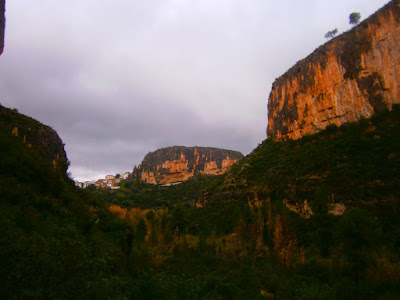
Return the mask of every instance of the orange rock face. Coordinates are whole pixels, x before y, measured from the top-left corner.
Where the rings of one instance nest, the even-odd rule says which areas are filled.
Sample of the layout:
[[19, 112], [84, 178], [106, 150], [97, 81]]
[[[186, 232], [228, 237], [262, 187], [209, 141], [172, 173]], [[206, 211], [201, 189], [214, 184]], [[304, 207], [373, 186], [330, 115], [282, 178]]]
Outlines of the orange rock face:
[[229, 150], [199, 147], [189, 147], [176, 146], [172, 147], [160, 149], [147, 155], [138, 169], [140, 179], [144, 182], [152, 184], [168, 184], [186, 181], [197, 174], [210, 175], [219, 175], [224, 173], [243, 157], [241, 153]]
[[393, 104], [400, 103], [400, 0], [393, 0], [359, 25], [348, 32], [332, 40], [319, 48], [308, 57], [299, 62], [286, 73], [274, 82], [269, 98], [268, 109], [268, 124], [267, 135], [275, 140], [297, 139], [306, 134], [311, 134], [325, 128], [330, 124], [340, 125], [347, 122], [355, 121], [363, 117], [370, 117], [376, 112], [387, 108], [391, 109]]

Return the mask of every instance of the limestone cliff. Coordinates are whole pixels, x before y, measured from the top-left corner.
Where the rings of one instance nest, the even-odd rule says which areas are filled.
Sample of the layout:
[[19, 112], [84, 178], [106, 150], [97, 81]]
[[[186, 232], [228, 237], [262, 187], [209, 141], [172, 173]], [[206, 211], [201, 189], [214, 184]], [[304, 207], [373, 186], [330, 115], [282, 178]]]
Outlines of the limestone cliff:
[[358, 120], [363, 116], [368, 118], [376, 112], [386, 108], [391, 109], [394, 103], [400, 103], [400, 0], [392, 0], [386, 5], [356, 27], [320, 47], [309, 56], [300, 61], [281, 77], [275, 80], [269, 97], [268, 108], [268, 124], [267, 135], [275, 140], [297, 139], [306, 134], [312, 134], [332, 124], [340, 125], [344, 123]]
[[27, 147], [27, 149], [35, 149], [47, 160], [51, 162], [55, 167], [59, 167], [64, 173], [67, 169], [67, 158], [62, 141], [55, 130], [27, 116], [20, 114], [15, 110], [6, 108], [0, 105], [0, 127], [5, 131], [20, 139]]
[[2, 54], [4, 46], [4, 41], [5, 23], [5, 18], [4, 14], [5, 10], [5, 0], [0, 0], [0, 55]]
[[167, 184], [185, 181], [198, 174], [211, 175], [219, 175], [225, 173], [237, 162], [244, 157], [240, 152], [222, 149], [201, 147], [195, 147], [173, 146], [174, 147], [163, 148], [147, 154], [139, 167], [133, 171], [134, 176], [139, 177], [143, 182], [153, 184]]

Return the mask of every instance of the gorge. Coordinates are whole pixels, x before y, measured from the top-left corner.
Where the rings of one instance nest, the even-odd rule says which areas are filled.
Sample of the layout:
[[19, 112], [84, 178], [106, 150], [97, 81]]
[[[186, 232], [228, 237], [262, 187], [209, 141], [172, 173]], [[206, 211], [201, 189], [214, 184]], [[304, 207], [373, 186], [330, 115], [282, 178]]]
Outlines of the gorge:
[[[149, 152], [126, 180], [121, 178], [119, 190], [91, 187], [78, 189], [67, 171], [68, 161], [63, 142], [56, 131], [34, 119], [0, 105], [0, 283], [0, 295], [5, 299], [325, 299], [400, 299], [400, 163], [399, 0], [392, 0], [378, 12], [350, 31], [328, 42], [275, 81], [269, 100], [268, 138], [263, 141], [246, 157], [236, 151], [206, 147], [173, 146]], [[181, 120], [168, 119], [185, 126]], [[115, 160], [120, 152], [114, 147]]]

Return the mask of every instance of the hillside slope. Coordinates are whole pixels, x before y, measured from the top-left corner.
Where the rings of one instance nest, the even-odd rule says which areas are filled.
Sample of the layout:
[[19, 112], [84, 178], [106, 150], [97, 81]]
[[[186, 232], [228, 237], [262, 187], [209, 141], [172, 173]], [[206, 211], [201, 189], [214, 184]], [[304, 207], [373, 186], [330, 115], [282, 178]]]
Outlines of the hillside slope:
[[[3, 299], [24, 299], [28, 298], [47, 299], [81, 299], [86, 297], [100, 299], [111, 298], [116, 299], [128, 297], [126, 268], [123, 262], [125, 255], [123, 249], [128, 227], [121, 221], [113, 217], [106, 209], [84, 191], [78, 189], [67, 175], [64, 168], [56, 167], [52, 164], [53, 144], [53, 137], [58, 137], [57, 133], [37, 121], [13, 112], [11, 121], [29, 121], [32, 135], [26, 137], [27, 141], [37, 139], [39, 148], [32, 146], [30, 149], [20, 136], [15, 136], [10, 129], [10, 124], [5, 124], [3, 117], [0, 126], [0, 225], [2, 234], [0, 236], [0, 294]], [[0, 113], [4, 118], [4, 108]]]
[[40, 153], [42, 157], [53, 164], [53, 166], [60, 168], [64, 173], [67, 169], [68, 165], [68, 161], [63, 142], [55, 130], [50, 127], [39, 122], [14, 110], [4, 107], [0, 105], [0, 126], [9, 133], [17, 137], [21, 143], [25, 144], [27, 149], [34, 149]]
[[[399, 260], [400, 246], [400, 191], [400, 106], [394, 105], [393, 110], [380, 112], [370, 119], [363, 119], [355, 123], [347, 123], [338, 128], [333, 125], [316, 134], [282, 142], [266, 140], [230, 171], [210, 184], [202, 194], [203, 216], [209, 214], [213, 217], [207, 219], [208, 225], [226, 240], [234, 236], [243, 242], [242, 251], [249, 251], [262, 256], [270, 257], [271, 261], [287, 268], [294, 287], [299, 281], [304, 283], [302, 292], [307, 294], [304, 299], [394, 299], [399, 296], [400, 268]], [[293, 289], [282, 284], [281, 288], [271, 288], [284, 299], [296, 298], [301, 291], [289, 295], [284, 293]]]
[[220, 198], [228, 197], [233, 193], [247, 193], [250, 199], [262, 199], [266, 197], [272, 197], [278, 201], [286, 201], [298, 204], [303, 204], [305, 200], [312, 202], [315, 191], [322, 187], [328, 190], [334, 201], [350, 205], [356, 203], [396, 201], [400, 196], [397, 187], [400, 183], [399, 179], [400, 161], [400, 107], [394, 104], [392, 112], [387, 111], [381, 112], [369, 119], [363, 119], [355, 123], [348, 123], [338, 127], [332, 124], [325, 130], [317, 134], [305, 136], [298, 140], [290, 140], [283, 142], [275, 142], [271, 140], [266, 140], [229, 172], [218, 179], [208, 191], [210, 201], [213, 197]]

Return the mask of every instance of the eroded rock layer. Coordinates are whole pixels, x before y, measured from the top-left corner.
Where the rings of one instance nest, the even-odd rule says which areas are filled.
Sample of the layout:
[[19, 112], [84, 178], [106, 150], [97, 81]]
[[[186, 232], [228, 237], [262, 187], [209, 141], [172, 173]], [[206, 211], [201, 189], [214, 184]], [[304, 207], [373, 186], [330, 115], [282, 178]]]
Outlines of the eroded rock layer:
[[297, 139], [306, 134], [311, 134], [325, 128], [330, 124], [340, 125], [347, 122], [355, 121], [363, 117], [370, 117], [376, 112], [386, 108], [391, 109], [394, 103], [400, 103], [400, 0], [393, 0], [350, 31], [332, 40], [319, 48], [306, 58], [300, 61], [281, 77], [275, 80], [269, 97], [268, 108], [268, 124], [267, 135], [275, 140]]
[[222, 149], [201, 147], [194, 147], [172, 146], [174, 147], [163, 148], [147, 154], [138, 169], [134, 170], [133, 174], [135, 174], [144, 182], [152, 184], [167, 184], [185, 181], [198, 174], [211, 175], [219, 175], [224, 173], [230, 169], [234, 164], [244, 157], [240, 152]]

